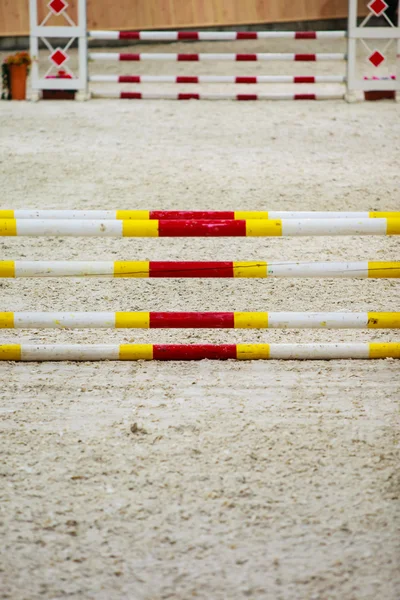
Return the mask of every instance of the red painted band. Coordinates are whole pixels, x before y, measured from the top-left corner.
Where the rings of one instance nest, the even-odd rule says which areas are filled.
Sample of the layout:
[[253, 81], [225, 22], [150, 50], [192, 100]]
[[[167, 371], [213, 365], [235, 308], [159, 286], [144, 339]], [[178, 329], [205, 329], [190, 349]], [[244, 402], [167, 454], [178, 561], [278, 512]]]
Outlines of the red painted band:
[[317, 35], [316, 32], [315, 32], [309, 31], [311, 32], [296, 32], [295, 35], [295, 39], [317, 39]]
[[207, 221], [207, 220], [200, 221], [180, 220], [166, 220], [164, 221], [159, 221], [159, 237], [226, 237], [246, 236], [246, 220]]
[[199, 61], [199, 54], [178, 54], [177, 57], [177, 61]]
[[255, 54], [237, 54], [235, 60], [238, 61], [257, 61], [257, 55]]
[[153, 211], [149, 211], [149, 215], [150, 219], [161, 220], [178, 220], [182, 219], [187, 220], [193, 219], [198, 220], [231, 220], [235, 218], [235, 214], [234, 211], [163, 211], [155, 210]]
[[139, 76], [129, 76], [123, 75], [118, 78], [119, 83], [140, 83], [141, 81], [141, 77]]
[[315, 77], [313, 76], [295, 76], [294, 79], [294, 83], [315, 83]]
[[316, 95], [314, 94], [295, 94], [294, 96], [294, 100], [316, 100]]
[[234, 278], [234, 272], [232, 261], [220, 262], [197, 262], [193, 261], [185, 262], [150, 261], [149, 266], [149, 277], [156, 278]]
[[294, 60], [296, 61], [311, 62], [318, 60], [317, 59], [315, 54], [295, 54], [294, 56]]
[[138, 92], [121, 92], [120, 97], [122, 99], [142, 99], [142, 93]]
[[235, 83], [252, 84], [256, 84], [257, 82], [257, 77], [251, 77], [239, 76], [235, 78]]
[[119, 32], [119, 39], [133, 39], [137, 40], [140, 39], [140, 32], [133, 32], [128, 31], [124, 32]]
[[180, 100], [190, 100], [194, 99], [196, 100], [200, 100], [200, 94], [196, 93], [180, 93], [177, 95], [177, 99]]
[[199, 33], [197, 32], [178, 32], [178, 40], [195, 40], [199, 39]]
[[237, 32], [236, 39], [239, 40], [243, 40], [258, 39], [258, 35], [257, 32]]
[[119, 60], [122, 61], [140, 61], [140, 54], [136, 53], [121, 53], [119, 56]]
[[234, 315], [232, 312], [228, 313], [203, 313], [177, 312], [173, 313], [161, 312], [152, 312], [150, 315], [150, 328], [234, 328]]
[[188, 360], [217, 359], [221, 360], [232, 359], [236, 359], [237, 355], [236, 344], [213, 345], [209, 344], [199, 345], [193, 345], [187, 344], [183, 345], [167, 344], [163, 345], [155, 344], [153, 346], [153, 360]]
[[259, 99], [257, 94], [238, 94], [237, 97], [236, 97], [238, 101], [251, 101]]
[[176, 79], [176, 83], [199, 83], [199, 77], [195, 76], [177, 76]]

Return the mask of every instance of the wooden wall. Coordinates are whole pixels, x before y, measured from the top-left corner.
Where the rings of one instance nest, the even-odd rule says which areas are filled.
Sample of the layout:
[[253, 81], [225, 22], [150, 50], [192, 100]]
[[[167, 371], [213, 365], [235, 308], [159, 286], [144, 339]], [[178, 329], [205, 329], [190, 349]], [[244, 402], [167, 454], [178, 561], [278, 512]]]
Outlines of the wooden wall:
[[[113, 2], [109, 0], [87, 0], [88, 29], [116, 29], [121, 30], [177, 28], [184, 27], [205, 27], [229, 25], [238, 25], [340, 18], [346, 17], [348, 0], [121, 0]], [[29, 35], [29, 17], [28, 0], [0, 0], [0, 36]], [[40, 14], [49, 0], [38, 0]], [[76, 6], [76, 0], [68, 0], [73, 13]], [[63, 19], [59, 18], [50, 24], [63, 25]]]

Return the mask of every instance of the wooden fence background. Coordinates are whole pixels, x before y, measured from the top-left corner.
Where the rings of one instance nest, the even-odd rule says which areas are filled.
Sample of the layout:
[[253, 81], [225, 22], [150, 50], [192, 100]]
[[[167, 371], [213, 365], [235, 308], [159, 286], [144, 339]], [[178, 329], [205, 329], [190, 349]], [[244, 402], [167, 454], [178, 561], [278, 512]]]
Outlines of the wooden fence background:
[[[121, 0], [113, 2], [109, 0], [87, 0], [88, 29], [114, 29], [123, 30], [206, 27], [286, 22], [341, 18], [347, 17], [348, 7], [348, 0]], [[29, 35], [29, 7], [28, 0], [0, 0], [0, 36]], [[49, 0], [38, 0], [39, 11], [42, 15]], [[77, 0], [68, 0], [70, 5], [70, 14], [73, 14]], [[60, 17], [50, 23], [56, 25], [62, 25], [64, 20]]]

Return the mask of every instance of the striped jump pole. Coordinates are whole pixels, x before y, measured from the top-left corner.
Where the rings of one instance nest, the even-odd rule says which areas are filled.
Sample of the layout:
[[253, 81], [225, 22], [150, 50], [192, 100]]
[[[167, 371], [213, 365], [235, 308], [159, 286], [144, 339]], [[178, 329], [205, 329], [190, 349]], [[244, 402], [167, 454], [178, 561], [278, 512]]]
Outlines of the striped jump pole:
[[343, 39], [347, 37], [346, 31], [270, 31], [248, 32], [235, 31], [229, 32], [177, 31], [96, 31], [91, 30], [87, 33], [91, 39], [102, 40], [130, 40], [153, 41], [183, 41], [187, 40], [198, 41], [229, 41], [242, 40], [275, 39], [309, 40], [316, 39], [322, 40]]
[[240, 54], [230, 53], [125, 53], [103, 52], [93, 52], [89, 54], [89, 60], [94, 61], [149, 61], [153, 60], [160, 61], [191, 62], [216, 61], [229, 61], [244, 62], [267, 61], [289, 61], [302, 62], [337, 61], [346, 60], [346, 53], [244, 53]]
[[313, 93], [297, 93], [283, 92], [250, 94], [220, 93], [191, 93], [155, 92], [103, 91], [92, 91], [92, 98], [112, 98], [126, 100], [179, 100], [183, 101], [196, 100], [211, 100], [248, 101], [256, 101], [260, 100], [269, 101], [282, 101], [286, 100], [295, 101], [310, 101], [333, 100], [344, 99], [344, 93], [323, 92]]
[[88, 81], [96, 83], [130, 83], [134, 84], [147, 83], [200, 84], [220, 83], [237, 84], [255, 84], [278, 83], [304, 84], [327, 83], [344, 83], [346, 80], [345, 76], [340, 75], [314, 76], [269, 75], [245, 76], [215, 75], [184, 76], [165, 75], [90, 75]]
[[395, 313], [373, 312], [348, 313], [332, 312], [256, 312], [48, 312], [0, 312], [0, 329], [45, 329], [104, 328], [118, 329], [123, 328], [158, 329], [194, 328], [231, 329], [400, 329], [400, 312]]
[[46, 345], [24, 344], [6, 344], [0, 345], [0, 360], [17, 361], [93, 361], [108, 360], [112, 361], [159, 360], [174, 360], [179, 361], [208, 359], [213, 360], [225, 360], [229, 359], [240, 360], [321, 360], [344, 359], [369, 359], [400, 358], [400, 343], [312, 343], [310, 344], [225, 344], [221, 345], [203, 344], [131, 344], [121, 345], [117, 344], [79, 345], [65, 344], [61, 345], [51, 344]]
[[64, 219], [87, 220], [246, 220], [269, 219], [328, 219], [351, 218], [355, 219], [378, 218], [400, 218], [400, 212], [391, 212], [365, 211], [361, 212], [303, 211], [212, 211], [144, 210], [80, 210], [58, 209], [53, 210], [17, 209], [13, 210], [5, 209], [0, 211], [0, 219]]
[[77, 221], [67, 220], [0, 219], [0, 236], [60, 236], [105, 237], [119, 238], [126, 237], [262, 237], [291, 236], [326, 236], [349, 235], [400, 235], [400, 219], [375, 218], [368, 219], [283, 219], [227, 220], [212, 221], [206, 220], [84, 220]]
[[163, 261], [22, 261], [0, 261], [0, 278], [61, 277], [97, 277], [132, 278], [268, 278], [293, 278], [297, 277], [308, 278], [400, 278], [400, 262], [381, 261], [377, 262], [368, 261], [338, 262], [270, 262], [262, 261], [240, 262], [225, 261], [215, 262], [174, 261], [170, 262]]

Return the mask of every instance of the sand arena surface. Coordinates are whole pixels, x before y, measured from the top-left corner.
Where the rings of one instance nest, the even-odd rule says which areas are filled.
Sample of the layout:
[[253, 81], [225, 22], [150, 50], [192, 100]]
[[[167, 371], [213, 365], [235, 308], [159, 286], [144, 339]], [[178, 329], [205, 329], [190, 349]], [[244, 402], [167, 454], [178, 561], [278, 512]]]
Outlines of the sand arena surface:
[[[400, 594], [399, 364], [395, 360], [316, 362], [84, 363], [0, 364], [2, 486], [0, 492], [2, 543], [1, 597], [12, 599], [156, 600], [161, 599], [347, 600], [396, 599]], [[342, 102], [312, 103], [148, 102], [94, 101], [87, 103], [2, 103], [0, 107], [0, 152], [1, 208], [80, 208], [312, 210], [399, 210], [400, 111], [395, 103], [348, 105]], [[48, 311], [97, 310], [399, 311], [399, 288], [396, 280], [174, 280], [24, 279], [0, 281], [1, 310]], [[197, 260], [399, 260], [399, 240], [381, 237], [278, 239], [1, 239], [0, 259]], [[135, 331], [6, 331], [0, 337], [7, 342], [222, 342], [397, 341], [400, 335], [390, 331]], [[157, 72], [180, 73], [174, 64], [157, 65]], [[301, 73], [317, 72], [313, 64], [296, 69]], [[217, 72], [209, 65], [190, 72]]]

